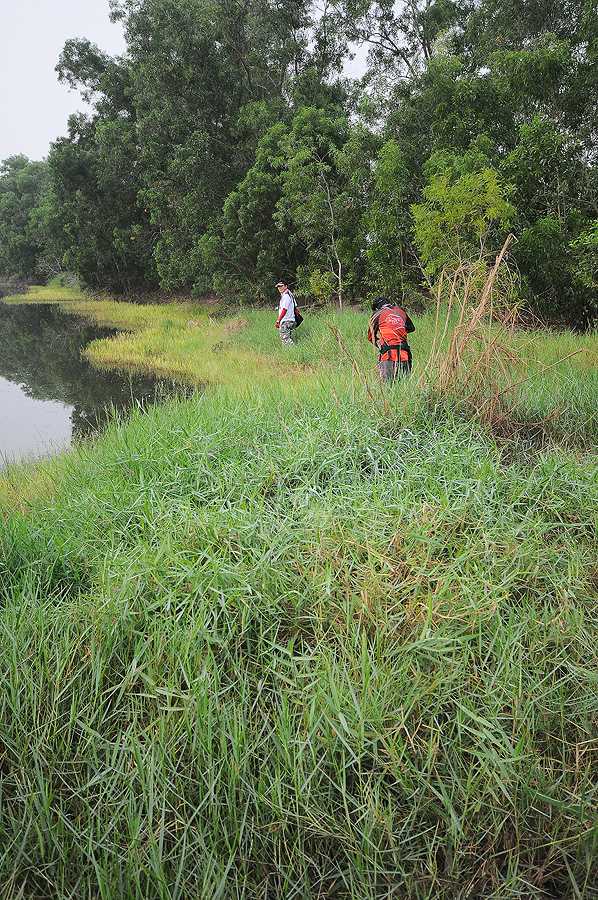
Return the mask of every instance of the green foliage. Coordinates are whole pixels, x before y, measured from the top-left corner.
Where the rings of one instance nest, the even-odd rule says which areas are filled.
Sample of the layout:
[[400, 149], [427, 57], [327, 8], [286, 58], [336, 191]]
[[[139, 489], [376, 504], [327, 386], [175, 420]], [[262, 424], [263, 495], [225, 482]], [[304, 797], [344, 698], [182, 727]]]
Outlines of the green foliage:
[[[428, 273], [460, 255], [477, 254], [480, 234], [491, 250], [508, 224], [516, 235], [512, 252], [521, 275], [522, 300], [546, 318], [583, 327], [598, 314], [591, 253], [582, 238], [598, 215], [598, 181], [595, 146], [598, 129], [598, 28], [594, 1], [444, 0], [333, 0], [318, 11], [306, 0], [280, 4], [254, 0], [243, 4], [205, 0], [114, 0], [111, 13], [123, 23], [128, 48], [114, 60], [86, 39], [68, 40], [57, 66], [59, 77], [93, 104], [90, 114], [70, 119], [68, 134], [51, 148], [46, 184], [29, 215], [26, 199], [16, 216], [5, 197], [2, 255], [22, 252], [21, 270], [53, 273], [72, 268], [87, 285], [127, 292], [157, 288], [213, 292], [246, 304], [272, 297], [272, 282], [284, 275], [300, 292], [326, 301], [361, 300], [376, 292], [400, 297], [422, 288], [421, 266], [413, 236], [412, 207], [420, 218], [415, 226]], [[356, 44], [369, 50], [365, 79], [350, 78], [341, 69]], [[468, 159], [469, 171], [448, 173], [456, 158]], [[444, 159], [448, 171], [430, 173]]]
[[335, 12], [336, 25], [348, 40], [369, 47], [369, 76], [376, 78], [379, 87], [383, 88], [385, 82], [407, 76], [413, 77], [432, 60], [438, 43], [447, 31], [457, 27], [464, 21], [471, 4], [465, 0], [411, 0], [407, 3], [397, 3], [392, 0], [336, 0], [332, 5]]
[[157, 276], [154, 249], [157, 230], [150, 221], [141, 192], [143, 182], [140, 165], [137, 109], [133, 95], [133, 74], [128, 60], [112, 60], [87, 41], [69, 41], [65, 47], [57, 68], [60, 78], [71, 86], [80, 85], [85, 96], [100, 96], [93, 114], [70, 117], [68, 136], [57, 141], [53, 146], [49, 160], [55, 210], [53, 222], [56, 243], [63, 246], [65, 266], [78, 273], [88, 286], [119, 291], [133, 291], [157, 286]]
[[570, 247], [574, 254], [577, 279], [592, 292], [598, 290], [598, 218], [592, 224], [573, 241], [571, 242]]
[[477, 154], [459, 157], [440, 153], [431, 157], [427, 167], [429, 181], [423, 192], [424, 201], [412, 207], [415, 229], [415, 240], [427, 273], [434, 277], [444, 266], [453, 269], [465, 262], [477, 259], [498, 250], [515, 216], [515, 210], [508, 200], [509, 189], [502, 182], [498, 173], [490, 167], [477, 168]]
[[273, 285], [279, 277], [293, 275], [299, 293], [309, 293], [321, 300], [330, 301], [349, 293], [357, 280], [362, 211], [368, 201], [371, 160], [379, 140], [367, 128], [350, 125], [345, 114], [335, 106], [323, 108], [301, 106], [287, 122], [279, 122], [267, 131], [258, 144], [254, 162], [239, 185], [226, 199], [218, 226], [202, 240], [205, 270], [215, 272], [213, 287], [228, 292], [251, 293], [261, 298], [271, 295]]
[[382, 146], [374, 165], [369, 201], [365, 206], [362, 225], [367, 263], [367, 280], [370, 293], [394, 296], [402, 296], [405, 292], [411, 261], [409, 257], [411, 238], [411, 221], [408, 204], [410, 175], [402, 148], [397, 140], [391, 139]]
[[323, 303], [330, 303], [335, 296], [338, 296], [338, 281], [333, 271], [323, 271], [312, 266], [305, 266], [298, 269], [298, 275], [299, 291], [303, 290], [303, 292], [312, 296], [317, 300]]
[[168, 289], [205, 283], [202, 236], [216, 226], [226, 197], [237, 188], [249, 168], [265, 128], [272, 124], [288, 86], [288, 73], [291, 66], [300, 71], [309, 58], [302, 30], [308, 21], [307, 5], [299, 0], [276, 8], [261, 0], [241, 6], [229, 3], [213, 4], [200, 0], [128, 0], [118, 5], [118, 15], [125, 20], [136, 112], [142, 187], [140, 196], [157, 231], [154, 253], [161, 284]]
[[[282, 176], [282, 190], [274, 219], [292, 242], [300, 242], [306, 253], [308, 270], [312, 267], [327, 275], [320, 284], [329, 284], [331, 289], [327, 300], [335, 299], [341, 304], [346, 293], [351, 290], [354, 273], [354, 260], [359, 251], [358, 238], [361, 211], [357, 202], [363, 166], [367, 167], [367, 133], [352, 132], [346, 116], [335, 111], [305, 107], [297, 112], [284, 143], [285, 161]], [[307, 285], [299, 283], [299, 288], [305, 290]]]
[[[419, 76], [395, 87], [387, 129], [402, 147], [413, 179], [419, 179], [427, 159], [439, 150], [462, 154], [485, 135], [487, 163], [513, 191], [508, 198], [518, 212], [511, 225], [517, 239], [513, 251], [522, 276], [526, 302], [546, 317], [581, 325], [591, 322], [598, 310], [595, 293], [579, 282], [568, 246], [585, 230], [598, 213], [598, 186], [594, 148], [597, 123], [596, 56], [591, 38], [591, 3], [554, 4], [542, 2], [524, 5], [506, 0], [483, 0], [468, 17], [463, 32], [455, 32], [451, 40], [454, 53], [438, 53]], [[560, 232], [550, 260], [538, 245], [539, 253], [527, 252], [531, 232], [542, 232], [541, 220], [557, 218]]]
[[271, 295], [273, 286], [280, 277], [288, 277], [286, 273], [293, 272], [301, 258], [300, 254], [274, 220], [274, 213], [282, 192], [281, 172], [285, 159], [282, 143], [288, 127], [281, 122], [268, 128], [258, 144], [253, 164], [235, 190], [229, 194], [224, 204], [221, 218], [217, 228], [202, 239], [203, 264], [208, 278], [214, 278], [214, 288], [225, 295], [253, 293], [251, 285], [261, 299]]
[[29, 161], [25, 156], [12, 156], [0, 164], [0, 277], [30, 279], [40, 278], [43, 274], [42, 257], [44, 246], [44, 231], [40, 209], [46, 195], [48, 180], [48, 172], [46, 163]]
[[588, 171], [587, 156], [583, 143], [547, 120], [536, 115], [529, 124], [521, 126], [518, 144], [505, 160], [501, 169], [514, 186], [518, 209], [516, 229], [519, 239], [514, 251], [519, 266], [524, 275], [529, 299], [544, 314], [566, 309], [572, 321], [578, 323], [591, 320], [598, 312], [598, 304], [593, 286], [582, 273], [591, 263], [591, 255], [584, 259], [585, 242], [581, 237], [589, 227], [597, 193], [596, 174]]

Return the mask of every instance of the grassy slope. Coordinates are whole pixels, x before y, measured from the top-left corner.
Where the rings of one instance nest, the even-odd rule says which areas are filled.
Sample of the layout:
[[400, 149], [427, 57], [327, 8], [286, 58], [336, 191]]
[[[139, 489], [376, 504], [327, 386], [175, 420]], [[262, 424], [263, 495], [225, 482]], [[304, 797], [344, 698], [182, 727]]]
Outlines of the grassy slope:
[[[389, 422], [339, 373], [326, 323], [312, 320], [295, 355], [300, 378], [288, 377], [269, 317], [253, 312], [235, 338], [243, 347], [212, 354], [213, 343], [231, 340], [225, 321], [188, 326], [188, 309], [178, 322], [169, 308], [171, 322], [117, 341], [130, 356], [141, 347], [187, 363], [190, 379], [219, 373], [221, 385], [190, 401], [171, 403], [112, 427], [95, 445], [10, 477], [11, 500], [0, 538], [0, 676], [3, 682], [0, 717], [0, 882], [17, 896], [316, 898], [591, 896], [595, 783], [591, 766], [596, 744], [595, 470], [590, 459], [561, 449], [510, 465], [489, 438], [470, 424], [427, 411], [412, 385], [395, 393]], [[569, 414], [579, 428], [591, 384], [578, 357], [563, 374], [581, 399]], [[574, 337], [526, 340], [529, 354], [567, 353]], [[355, 354], [364, 319], [350, 314], [340, 324]], [[417, 332], [424, 347], [428, 323]], [[328, 357], [323, 375], [314, 363]]]

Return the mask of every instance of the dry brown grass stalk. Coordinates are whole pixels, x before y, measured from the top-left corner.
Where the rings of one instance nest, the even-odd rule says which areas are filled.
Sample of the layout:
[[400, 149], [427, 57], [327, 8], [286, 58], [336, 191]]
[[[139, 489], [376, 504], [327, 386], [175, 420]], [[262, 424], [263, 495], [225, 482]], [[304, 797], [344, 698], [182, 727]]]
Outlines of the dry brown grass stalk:
[[512, 301], [508, 278], [500, 277], [508, 273], [505, 263], [513, 237], [509, 235], [488, 272], [484, 275], [485, 263], [482, 257], [474, 262], [464, 261], [451, 273], [443, 272], [436, 287], [436, 308], [435, 333], [429, 358], [420, 379], [421, 387], [455, 406], [464, 408], [495, 429], [503, 431], [512, 417], [504, 396], [509, 390], [511, 380], [519, 365], [519, 360], [512, 348], [512, 335], [517, 323], [518, 307]]
[[[435, 289], [436, 303], [435, 328], [430, 355], [419, 381], [420, 386], [430, 394], [468, 412], [500, 434], [512, 434], [522, 426], [516, 421], [514, 392], [538, 373], [528, 373], [520, 378], [524, 362], [513, 348], [513, 336], [519, 324], [519, 304], [514, 299], [513, 284], [506, 262], [513, 237], [509, 235], [492, 266], [482, 279], [486, 264], [482, 257], [474, 262], [462, 262], [453, 272], [442, 272]], [[575, 351], [541, 370], [546, 371], [581, 351]], [[540, 428], [548, 422], [533, 423]]]

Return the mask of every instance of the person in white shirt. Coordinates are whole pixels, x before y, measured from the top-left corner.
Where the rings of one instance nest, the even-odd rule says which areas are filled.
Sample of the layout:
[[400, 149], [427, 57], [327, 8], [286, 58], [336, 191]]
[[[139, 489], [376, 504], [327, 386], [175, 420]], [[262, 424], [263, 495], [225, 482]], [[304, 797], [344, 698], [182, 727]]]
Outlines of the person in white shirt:
[[276, 286], [280, 294], [279, 311], [275, 326], [279, 331], [283, 345], [294, 345], [292, 333], [296, 326], [296, 306], [294, 298], [287, 284], [281, 281]]

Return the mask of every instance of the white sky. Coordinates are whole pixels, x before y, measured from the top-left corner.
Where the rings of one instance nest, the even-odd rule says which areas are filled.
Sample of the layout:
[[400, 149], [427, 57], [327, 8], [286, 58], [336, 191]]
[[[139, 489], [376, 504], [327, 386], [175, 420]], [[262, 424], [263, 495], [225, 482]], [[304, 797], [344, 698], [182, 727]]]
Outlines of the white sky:
[[22, 153], [34, 159], [40, 159], [46, 155], [51, 141], [65, 133], [68, 115], [84, 107], [79, 94], [58, 83], [54, 69], [65, 41], [72, 37], [86, 37], [111, 54], [123, 52], [124, 42], [120, 26], [110, 22], [108, 0], [0, 0], [0, 160], [17, 153]]
[[[121, 26], [110, 22], [108, 0], [0, 0], [0, 160], [20, 152], [34, 159], [42, 159], [48, 152], [50, 142], [66, 132], [68, 115], [85, 107], [79, 94], [59, 83], [54, 70], [65, 41], [73, 37], [86, 37], [111, 55], [122, 53], [125, 47]], [[348, 73], [359, 75], [364, 72], [366, 51], [361, 47], [355, 60], [345, 68]]]

